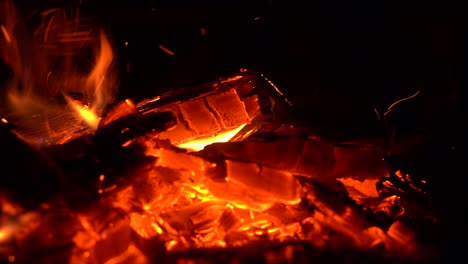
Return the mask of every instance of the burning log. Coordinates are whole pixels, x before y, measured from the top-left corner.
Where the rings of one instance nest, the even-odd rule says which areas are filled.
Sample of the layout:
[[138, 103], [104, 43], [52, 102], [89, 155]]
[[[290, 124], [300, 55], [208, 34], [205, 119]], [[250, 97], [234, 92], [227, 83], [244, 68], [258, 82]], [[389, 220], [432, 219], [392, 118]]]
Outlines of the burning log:
[[[238, 75], [201, 85], [171, 90], [157, 97], [137, 103], [128, 98], [104, 111], [111, 101], [113, 88], [110, 72], [113, 56], [110, 44], [103, 32], [78, 23], [78, 19], [69, 19], [65, 10], [55, 9], [41, 13], [41, 26], [31, 38], [17, 34], [17, 18], [10, 2], [5, 2], [7, 13], [1, 24], [3, 58], [14, 74], [7, 90], [10, 101], [8, 118], [1, 117], [0, 128], [1, 175], [0, 180], [0, 262], [37, 263], [118, 263], [189, 262], [213, 256], [213, 262], [249, 262], [259, 260], [266, 262], [353, 261], [367, 259], [379, 261], [416, 261], [432, 259], [433, 246], [420, 241], [417, 225], [423, 217], [436, 221], [424, 202], [427, 198], [424, 182], [388, 157], [384, 160], [377, 148], [327, 141], [299, 119], [292, 105], [276, 85], [265, 76], [243, 70]], [[84, 52], [96, 50], [95, 63], [81, 65], [79, 57]]]
[[251, 140], [238, 142], [216, 143], [209, 145], [199, 152], [199, 155], [212, 159], [228, 159], [252, 162], [291, 172], [297, 175], [304, 175], [319, 180], [331, 182], [328, 178], [334, 162], [333, 149], [331, 144], [319, 139], [311, 139], [296, 137], [285, 137], [277, 136], [272, 138], [265, 138], [258, 140]]
[[248, 123], [251, 119], [247, 110], [251, 114], [255, 113], [258, 108], [254, 99], [249, 99], [250, 102], [248, 110], [245, 104], [241, 101], [238, 95], [234, 89], [230, 89], [219, 93], [211, 94], [182, 102], [178, 102], [161, 107], [158, 111], [169, 111], [178, 117], [178, 124], [175, 130], [171, 130], [161, 133], [159, 137], [162, 139], [171, 139], [171, 142], [176, 145], [193, 139], [199, 137], [206, 137], [218, 133], [223, 130], [233, 129], [243, 124]]
[[[404, 221], [405, 211], [397, 198], [391, 199], [388, 195], [405, 196], [392, 177], [392, 184], [387, 183], [388, 178], [399, 174], [388, 174], [388, 165], [373, 148], [341, 145], [311, 134], [309, 129], [283, 122], [284, 113], [277, 114], [279, 95], [253, 84], [252, 77], [241, 77], [211, 85], [171, 93], [136, 105], [126, 100], [114, 106], [100, 121], [97, 130], [82, 134], [55, 145], [36, 150], [18, 138], [3, 123], [0, 140], [4, 151], [14, 151], [17, 158], [41, 161], [34, 171], [22, 171], [30, 177], [49, 176], [46, 194], [35, 196], [36, 202], [28, 206], [21, 200], [26, 191], [19, 180], [6, 183], [16, 191], [0, 190], [8, 200], [19, 201], [20, 210], [2, 217], [2, 234], [9, 232], [5, 239], [0, 236], [1, 257], [7, 259], [12, 256], [19, 262], [30, 262], [29, 256], [46, 261], [53, 260], [47, 255], [54, 255], [59, 263], [151, 263], [156, 260], [181, 261], [187, 258], [196, 259], [201, 252], [230, 257], [233, 249], [248, 256], [252, 249], [258, 248], [264, 260], [282, 259], [288, 262], [309, 260], [308, 250], [318, 259], [334, 260], [334, 255], [346, 252], [379, 260], [417, 261], [431, 257], [422, 253], [430, 247], [420, 243], [416, 232]], [[364, 197], [358, 202], [350, 197], [350, 180], [372, 180], [375, 195]], [[205, 143], [198, 149], [186, 148], [180, 143], [202, 138], [216, 140], [213, 136], [237, 127], [229, 142]], [[17, 226], [10, 227], [11, 219], [22, 219]], [[47, 241], [43, 253], [38, 241]], [[2, 166], [16, 170], [7, 160]], [[45, 238], [47, 231], [56, 234], [51, 238]], [[2, 206], [6, 208], [7, 201], [2, 201]], [[54, 225], [60, 218], [63, 223]], [[353, 183], [357, 191], [359, 183]]]

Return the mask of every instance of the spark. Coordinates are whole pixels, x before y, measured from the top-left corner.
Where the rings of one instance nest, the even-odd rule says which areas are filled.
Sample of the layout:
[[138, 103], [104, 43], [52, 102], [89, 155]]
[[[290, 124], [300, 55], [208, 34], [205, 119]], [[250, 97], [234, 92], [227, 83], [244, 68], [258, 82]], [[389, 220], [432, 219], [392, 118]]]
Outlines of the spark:
[[379, 112], [377, 109], [378, 108], [375, 108], [373, 109], [375, 113], [378, 120], [380, 121], [381, 119]]
[[262, 74], [260, 75], [276, 90], [280, 95], [284, 96], [284, 95], [275, 84], [271, 81], [265, 76]]
[[127, 40], [125, 43], [124, 41], [124, 45], [127, 47], [129, 43]]
[[386, 112], [384, 114], [385, 117], [388, 113], [392, 112], [395, 106], [404, 101], [406, 101], [415, 97], [420, 93], [420, 90], [417, 91], [417, 92], [412, 95], [398, 100], [392, 104], [388, 107]]
[[161, 50], [170, 55], [173, 56], [176, 54], [171, 50], [161, 44], [160, 43], [159, 47]]
[[202, 36], [205, 36], [206, 34], [206, 30], [203, 26], [201, 29], [200, 27], [200, 32]]
[[293, 105], [292, 104], [289, 100], [284, 97], [284, 95], [276, 85], [271, 81], [263, 74], [261, 74], [261, 77], [269, 83], [276, 91], [277, 92], [282, 96], [283, 96], [284, 99], [289, 105]]
[[0, 28], [7, 42], [7, 43], [11, 43], [11, 39], [10, 35], [9, 35], [7, 30], [4, 25], [1, 25]]

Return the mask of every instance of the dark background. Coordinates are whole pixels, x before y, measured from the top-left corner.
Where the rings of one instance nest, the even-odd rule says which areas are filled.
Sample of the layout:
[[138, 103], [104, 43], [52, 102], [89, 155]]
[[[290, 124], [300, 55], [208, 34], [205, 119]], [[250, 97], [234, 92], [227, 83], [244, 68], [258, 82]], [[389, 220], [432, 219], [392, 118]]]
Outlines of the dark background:
[[[433, 3], [426, 1], [353, 1], [345, 0], [295, 1], [274, 0], [174, 1], [85, 1], [82, 8], [106, 26], [118, 51], [122, 96], [141, 98], [158, 94], [166, 88], [188, 85], [212, 80], [224, 75], [231, 75], [241, 68], [255, 68], [264, 73], [283, 90], [290, 100], [318, 125], [353, 136], [374, 132], [380, 128], [373, 109], [382, 113], [392, 102], [422, 90], [417, 109], [408, 109], [404, 115], [405, 129], [429, 130], [434, 131], [442, 127], [452, 131], [456, 129], [455, 115], [460, 98], [463, 62], [463, 6], [457, 3]], [[175, 52], [174, 56], [169, 55], [157, 47], [161, 44]], [[200, 28], [205, 28], [206, 36], [201, 35]]]
[[[353, 136], [377, 132], [380, 127], [375, 112], [383, 113], [390, 104], [419, 90], [420, 96], [408, 104], [401, 129], [424, 131], [435, 131], [442, 127], [450, 131], [456, 130], [459, 116], [464, 55], [463, 3], [459, 2], [434, 3], [429, 1], [366, 1], [332, 0], [304, 1], [290, 0], [226, 0], [220, 1], [198, 0], [187, 1], [177, 0], [98, 0], [52, 0], [34, 1], [18, 0], [18, 4], [24, 15], [54, 7], [67, 7], [72, 13], [78, 10], [81, 17], [90, 18], [105, 28], [115, 49], [120, 98], [129, 97], [138, 100], [157, 95], [169, 88], [196, 84], [235, 74], [241, 68], [253, 68], [267, 75], [307, 117], [318, 125], [329, 128], [328, 132]], [[174, 57], [159, 49], [160, 44], [175, 52]], [[206, 35], [202, 37], [201, 28], [205, 29]], [[419, 105], [412, 110], [411, 104]]]
[[[403, 1], [399, 0], [365, 1], [335, 0], [299, 1], [289, 0], [226, 0], [212, 1], [202, 0], [182, 1], [126, 0], [24, 1], [20, 5], [26, 13], [38, 8], [62, 6], [75, 8], [79, 5], [81, 15], [92, 18], [104, 27], [109, 35], [116, 52], [116, 64], [120, 84], [118, 97], [138, 100], [158, 95], [167, 89], [207, 82], [236, 73], [241, 68], [250, 68], [262, 72], [279, 87], [308, 120], [326, 134], [333, 134], [343, 138], [388, 135], [374, 112], [383, 113], [392, 102], [420, 91], [417, 97], [402, 104], [392, 116], [391, 126], [399, 133], [395, 144], [407, 146], [400, 152], [416, 164], [418, 173], [430, 176], [435, 185], [442, 212], [448, 216], [446, 237], [461, 239], [460, 230], [467, 230], [458, 215], [465, 210], [463, 151], [462, 113], [464, 54], [464, 3], [460, 2]], [[173, 56], [161, 50], [159, 44], [175, 52]], [[201, 35], [201, 28], [205, 28], [206, 36]]]

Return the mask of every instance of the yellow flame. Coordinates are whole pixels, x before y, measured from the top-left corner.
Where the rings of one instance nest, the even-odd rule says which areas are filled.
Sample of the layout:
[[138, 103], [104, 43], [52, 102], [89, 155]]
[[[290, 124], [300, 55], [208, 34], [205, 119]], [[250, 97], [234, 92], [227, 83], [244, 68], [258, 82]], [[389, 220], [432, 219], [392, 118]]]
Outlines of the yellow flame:
[[99, 122], [100, 118], [98, 117], [96, 113], [95, 113], [85, 105], [81, 105], [81, 103], [72, 99], [65, 95], [64, 96], [68, 103], [70, 105], [77, 115], [77, 116], [88, 124], [90, 128], [95, 129], [97, 129]]
[[245, 123], [234, 129], [221, 133], [213, 137], [207, 138], [198, 139], [179, 144], [178, 147], [192, 150], [197, 151], [201, 151], [204, 147], [213, 143], [222, 142], [227, 142], [235, 136], [246, 124], [247, 123]]

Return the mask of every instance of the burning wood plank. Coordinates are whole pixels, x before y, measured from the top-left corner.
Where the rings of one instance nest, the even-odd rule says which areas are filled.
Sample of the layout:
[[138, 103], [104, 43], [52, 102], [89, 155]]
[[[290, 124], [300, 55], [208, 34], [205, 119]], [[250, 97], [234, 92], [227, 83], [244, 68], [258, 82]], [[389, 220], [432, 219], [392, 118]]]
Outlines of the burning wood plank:
[[[183, 254], [197, 248], [208, 250], [238, 248], [264, 243], [278, 244], [302, 241], [316, 249], [332, 252], [351, 248], [360, 252], [374, 252], [381, 247], [380, 256], [412, 258], [420, 253], [415, 233], [404, 224], [394, 221], [394, 214], [385, 214], [388, 225], [382, 224], [372, 211], [352, 200], [338, 177], [379, 179], [386, 176], [379, 156], [367, 148], [341, 148], [304, 130], [291, 132], [287, 127], [273, 124], [272, 105], [261, 105], [267, 92], [251, 95], [256, 88], [246, 87], [225, 82], [222, 89], [190, 91], [195, 95], [182, 100], [160, 98], [135, 105], [129, 100], [117, 104], [104, 115], [96, 131], [41, 150], [67, 178], [53, 197], [39, 197], [50, 206], [45, 212], [31, 206], [31, 212], [39, 211], [48, 217], [55, 216], [54, 206], [61, 204], [68, 208], [69, 238], [61, 240], [70, 247], [60, 258], [71, 259], [72, 263], [91, 261], [98, 263], [111, 263], [126, 260], [141, 264], [172, 254]], [[198, 151], [177, 147], [176, 143], [210, 136], [246, 123], [252, 126], [235, 142], [213, 143]], [[368, 207], [378, 212], [394, 205], [383, 199]], [[26, 248], [8, 249], [7, 254], [23, 255], [33, 249], [29, 244], [21, 244]], [[53, 227], [44, 225], [44, 218], [37, 216], [35, 230], [40, 226], [59, 233], [64, 226]], [[11, 230], [26, 230], [29, 221]], [[58, 241], [50, 244], [50, 248], [65, 246]], [[3, 133], [10, 138], [8, 130]], [[8, 217], [21, 217], [17, 214]]]
[[[345, 146], [326, 141], [299, 125], [290, 102], [273, 82], [264, 75], [241, 70], [240, 74], [201, 85], [171, 90], [166, 94], [134, 104], [129, 98], [102, 112], [112, 99], [113, 83], [110, 73], [113, 57], [112, 48], [104, 33], [69, 17], [65, 10], [55, 9], [39, 12], [42, 23], [30, 38], [21, 39], [15, 26], [29, 23], [19, 23], [10, 1], [3, 1], [0, 8], [2, 57], [13, 73], [13, 80], [8, 87], [9, 109], [14, 109], [13, 124], [9, 117], [0, 117], [0, 169], [0, 262], [95, 264], [131, 263], [144, 264], [167, 260], [171, 263], [193, 262], [198, 256], [217, 251], [223, 261], [245, 262], [237, 253], [262, 257], [262, 262], [295, 262], [299, 254], [310, 250], [314, 256], [332, 255], [324, 260], [336, 260], [335, 255], [358, 255], [359, 263], [371, 256], [381, 260], [426, 260], [431, 258], [431, 248], [419, 242], [417, 234], [412, 228], [418, 215], [431, 216], [430, 208], [421, 207], [427, 197], [423, 184], [403, 169], [391, 171], [374, 148]], [[83, 68], [80, 53], [96, 50], [92, 66]], [[362, 201], [356, 203], [349, 186], [361, 191]], [[370, 181], [373, 192], [359, 188], [362, 181]], [[176, 54], [160, 44], [160, 49], [170, 55]]]
[[221, 132], [238, 127], [249, 122], [254, 114], [258, 111], [259, 107], [257, 103], [256, 97], [248, 98], [249, 105], [247, 109], [245, 104], [239, 97], [235, 89], [229, 89], [229, 90], [192, 99], [167, 105], [152, 111], [171, 111], [178, 117], [176, 128], [162, 133], [158, 136], [162, 139], [170, 139], [172, 143], [176, 145], [201, 137], [209, 137]]

